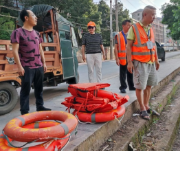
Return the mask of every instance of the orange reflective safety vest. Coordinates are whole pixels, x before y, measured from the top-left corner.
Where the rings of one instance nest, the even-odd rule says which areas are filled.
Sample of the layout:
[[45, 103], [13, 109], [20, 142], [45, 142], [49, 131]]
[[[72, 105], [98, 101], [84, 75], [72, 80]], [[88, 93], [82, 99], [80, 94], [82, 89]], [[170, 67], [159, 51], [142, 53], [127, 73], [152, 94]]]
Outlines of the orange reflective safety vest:
[[122, 33], [123, 32], [119, 32], [117, 36], [118, 48], [118, 57], [121, 65], [126, 65], [127, 64], [126, 59], [126, 54], [127, 56], [126, 51], [126, 45], [124, 37]]
[[135, 42], [133, 43], [132, 50], [132, 60], [136, 60], [142, 62], [142, 63], [146, 63], [150, 61], [154, 62], [155, 61], [156, 53], [156, 47], [154, 35], [152, 27], [150, 30], [150, 40], [153, 44], [153, 48], [151, 50], [147, 48], [147, 43], [149, 39], [148, 35], [147, 34], [143, 28], [140, 24], [141, 23], [137, 23], [132, 26], [134, 31], [135, 37]]

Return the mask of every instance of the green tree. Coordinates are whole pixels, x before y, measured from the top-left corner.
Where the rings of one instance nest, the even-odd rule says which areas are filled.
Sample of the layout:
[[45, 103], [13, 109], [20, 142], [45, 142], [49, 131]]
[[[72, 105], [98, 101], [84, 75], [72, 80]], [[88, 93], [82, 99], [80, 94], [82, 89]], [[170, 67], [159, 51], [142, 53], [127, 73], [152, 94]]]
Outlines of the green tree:
[[75, 29], [77, 35], [77, 27], [81, 27], [83, 29], [83, 33], [87, 31], [87, 24], [89, 21], [93, 21], [96, 23], [97, 27], [97, 32], [99, 32], [101, 31], [100, 27], [101, 21], [101, 13], [98, 12], [98, 6], [92, 2], [94, 1], [92, 0], [58, 0], [54, 1], [50, 0], [38, 0], [40, 1], [34, 0], [29, 1], [25, 0], [20, 0], [21, 3], [26, 7], [28, 7], [37, 4], [47, 4], [52, 6], [56, 8], [62, 16], [66, 18], [73, 23], [76, 27]]
[[170, 3], [166, 3], [162, 6], [161, 10], [162, 8], [163, 18], [162, 23], [168, 25], [168, 29], [170, 30], [169, 35], [175, 40], [179, 40], [180, 38], [180, 26], [179, 28], [180, 20], [180, 1], [178, 0], [170, 0]]
[[103, 43], [105, 46], [109, 46], [110, 42], [110, 29], [109, 31], [110, 27], [110, 8], [106, 3], [104, 0], [101, 0], [98, 5], [98, 12], [101, 12], [102, 23], [100, 27], [101, 27], [101, 34], [103, 38]]
[[[101, 29], [104, 42], [105, 45], [108, 46], [110, 45], [110, 30], [106, 30], [109, 29], [110, 29], [110, 8], [106, 3], [104, 0], [101, 0], [98, 5], [98, 11], [102, 13], [101, 17], [102, 19]], [[131, 19], [129, 15], [129, 11], [127, 9], [123, 10], [123, 4], [119, 2], [118, 3], [118, 20], [119, 28], [120, 32], [122, 29], [122, 22], [127, 19]], [[115, 13], [115, 7], [113, 7], [113, 25], [113, 31], [117, 30], [116, 29], [116, 25], [115, 18], [116, 20]], [[105, 30], [102, 28], [106, 28]]]

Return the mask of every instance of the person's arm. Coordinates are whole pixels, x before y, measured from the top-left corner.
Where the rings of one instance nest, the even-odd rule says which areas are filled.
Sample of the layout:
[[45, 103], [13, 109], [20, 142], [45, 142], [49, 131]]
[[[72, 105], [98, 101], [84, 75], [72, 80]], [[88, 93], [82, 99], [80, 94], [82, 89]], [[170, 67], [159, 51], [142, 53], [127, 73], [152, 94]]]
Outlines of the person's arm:
[[85, 45], [82, 45], [82, 58], [84, 62], [86, 61], [85, 52]]
[[86, 44], [86, 35], [85, 33], [82, 39], [82, 58], [85, 63], [86, 60], [85, 52]]
[[47, 70], [47, 68], [45, 60], [44, 52], [42, 48], [42, 46], [43, 45], [39, 44], [39, 47], [41, 59], [44, 69], [44, 72], [48, 71]]
[[103, 45], [100, 45], [103, 55], [103, 59], [105, 60], [106, 58], [105, 54], [104, 47]]
[[24, 76], [25, 71], [21, 64], [19, 56], [19, 52], [18, 54], [19, 50], [19, 44], [17, 43], [12, 43], [12, 49], [15, 62], [16, 63], [18, 67], [18, 71], [20, 76]]
[[132, 74], [134, 66], [133, 67], [132, 58], [132, 51], [131, 51], [133, 44], [133, 40], [127, 40], [127, 60], [128, 64], [127, 68], [130, 73]]
[[119, 67], [120, 65], [120, 64], [118, 56], [118, 44], [115, 44], [114, 50], [116, 61], [116, 63]]

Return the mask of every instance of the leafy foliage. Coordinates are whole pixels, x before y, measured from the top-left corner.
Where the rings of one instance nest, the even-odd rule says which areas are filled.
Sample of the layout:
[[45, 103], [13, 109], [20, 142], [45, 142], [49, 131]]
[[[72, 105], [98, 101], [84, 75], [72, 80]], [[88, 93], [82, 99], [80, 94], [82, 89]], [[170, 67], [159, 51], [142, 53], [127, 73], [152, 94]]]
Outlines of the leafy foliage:
[[[15, 28], [15, 19], [9, 18], [11, 17], [5, 17], [8, 16], [17, 16], [17, 11], [12, 10], [1, 7], [0, 8], [0, 14], [4, 15], [6, 16], [0, 16], [0, 39], [3, 40], [9, 40], [13, 29]], [[1, 2], [0, 0], [0, 5], [6, 6], [9, 7], [14, 7], [14, 2], [11, 0], [2, 0]]]
[[[94, 5], [93, 0], [17, 0], [17, 2], [19, 1], [23, 7], [30, 7], [34, 5], [41, 4], [48, 4], [56, 8], [61, 15], [66, 18], [74, 24], [76, 28], [75, 27], [76, 34], [78, 34], [78, 27], [82, 27], [83, 33], [87, 32], [87, 24], [89, 21], [93, 21], [97, 24], [96, 31], [97, 33], [101, 33], [104, 41], [104, 44], [108, 46], [110, 43], [110, 7], [106, 4], [105, 0], [100, 0], [99, 4], [95, 4]], [[127, 9], [123, 11], [123, 5], [122, 3], [118, 3], [119, 11], [119, 25], [120, 31], [122, 28], [121, 24], [123, 20], [127, 19], [131, 19], [129, 17], [129, 12]], [[17, 18], [17, 12], [15, 11], [3, 8], [3, 12], [12, 16], [16, 16]], [[12, 2], [14, 1], [12, 0], [2, 0], [6, 6], [12, 7], [13, 6], [17, 4]], [[115, 7], [113, 7], [113, 30], [115, 30]], [[9, 25], [8, 22], [4, 28], [3, 26], [3, 29], [7, 28], [10, 29], [10, 24], [12, 25], [12, 19], [8, 19], [9, 22], [11, 22]], [[4, 37], [8, 36], [8, 35], [6, 30]], [[81, 41], [78, 35], [78, 40], [81, 45]], [[0, 19], [0, 24], [1, 22], [1, 17]], [[2, 39], [1, 37], [0, 35], [0, 39]], [[1, 2], [0, 5], [2, 5]], [[1, 8], [0, 11], [1, 13]]]
[[170, 29], [169, 35], [175, 40], [179, 40], [180, 38], [180, 25], [179, 27], [180, 23], [180, 1], [178, 0], [170, 0], [170, 3], [167, 3], [162, 6], [163, 19], [162, 22], [163, 24], [167, 24], [168, 26], [169, 31]]

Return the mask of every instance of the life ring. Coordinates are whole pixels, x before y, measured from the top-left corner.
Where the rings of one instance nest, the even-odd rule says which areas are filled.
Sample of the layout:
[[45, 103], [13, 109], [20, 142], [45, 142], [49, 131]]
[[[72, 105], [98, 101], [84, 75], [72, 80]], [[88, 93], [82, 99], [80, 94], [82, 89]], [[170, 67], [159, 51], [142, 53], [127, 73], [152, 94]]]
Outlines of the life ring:
[[99, 123], [111, 121], [115, 119], [115, 118], [119, 118], [125, 114], [125, 107], [123, 106], [119, 106], [116, 110], [112, 110], [108, 112], [100, 113], [91, 113], [79, 112], [75, 111], [74, 114], [75, 115], [77, 115], [80, 121], [84, 122], [95, 123]]
[[[69, 135], [60, 140], [52, 140], [42, 144], [31, 147], [25, 148], [17, 148], [9, 146], [9, 145], [4, 135], [2, 135], [4, 134], [0, 135], [0, 151], [51, 151], [60, 150], [66, 145], [69, 140]], [[54, 126], [59, 125], [59, 122], [49, 121], [40, 121], [42, 122], [37, 122], [29, 124], [26, 125], [21, 128], [26, 128], [30, 129], [37, 128], [51, 127]], [[9, 141], [12, 142], [13, 140], [9, 138]]]
[[[56, 138], [61, 138], [74, 131], [78, 125], [78, 121], [76, 117], [71, 114], [65, 112], [59, 111], [44, 111], [42, 112], [36, 112], [29, 114], [23, 115], [13, 119], [9, 122], [7, 124], [4, 129], [4, 133], [10, 138], [17, 141], [24, 142], [31, 142], [37, 140], [45, 141], [50, 140]], [[43, 120], [57, 120], [62, 122], [64, 122], [60, 124], [52, 127], [44, 128], [32, 129], [22, 128], [22, 126], [38, 121], [42, 121]]]
[[60, 122], [50, 121], [40, 121], [38, 122], [33, 123], [29, 124], [28, 124], [22, 127], [23, 128], [32, 129], [43, 128], [52, 127], [60, 124]]
[[[25, 148], [16, 148], [9, 146], [7, 141], [3, 134], [1, 134], [0, 137], [0, 151], [51, 151], [60, 150], [66, 145], [69, 140], [68, 134], [66, 139], [66, 136], [64, 139], [58, 140], [52, 140], [42, 144], [31, 147]], [[9, 140], [12, 141], [12, 139]]]

